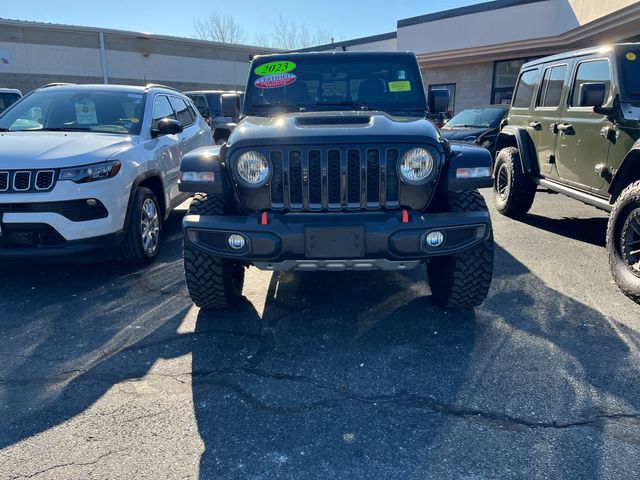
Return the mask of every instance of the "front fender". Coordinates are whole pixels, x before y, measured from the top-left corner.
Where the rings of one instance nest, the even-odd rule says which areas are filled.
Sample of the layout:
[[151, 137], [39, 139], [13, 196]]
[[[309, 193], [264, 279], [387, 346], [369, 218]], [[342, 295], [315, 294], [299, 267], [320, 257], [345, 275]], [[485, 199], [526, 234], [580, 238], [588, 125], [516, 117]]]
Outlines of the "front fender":
[[[181, 174], [179, 184], [179, 188], [180, 192], [218, 194], [223, 193], [224, 187], [224, 173], [223, 169], [224, 157], [224, 149], [220, 146], [206, 146], [191, 151], [184, 156], [181, 162], [180, 169]], [[182, 174], [185, 172], [213, 172], [213, 181], [209, 182], [195, 181], [185, 181]]]
[[522, 170], [525, 175], [532, 175], [537, 174], [537, 152], [530, 138], [528, 131], [524, 128], [511, 125], [507, 125], [500, 132], [496, 141], [496, 153], [503, 148], [512, 146], [517, 148], [519, 152], [522, 164], [521, 166]]
[[619, 168], [614, 175], [609, 188], [610, 198], [610, 203], [613, 204], [622, 191], [631, 183], [632, 183], [640, 178], [640, 139], [634, 143], [634, 144], [625, 157]]
[[482, 188], [489, 188], [493, 186], [492, 169], [492, 157], [490, 153], [486, 148], [471, 144], [466, 143], [450, 142], [451, 155], [449, 163], [448, 174], [448, 191], [466, 190]]

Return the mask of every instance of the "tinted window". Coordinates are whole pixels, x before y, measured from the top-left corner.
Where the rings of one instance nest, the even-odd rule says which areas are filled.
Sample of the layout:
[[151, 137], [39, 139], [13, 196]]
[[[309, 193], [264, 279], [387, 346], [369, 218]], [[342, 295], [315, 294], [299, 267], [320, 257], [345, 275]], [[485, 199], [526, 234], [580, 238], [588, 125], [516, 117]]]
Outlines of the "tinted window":
[[[244, 106], [244, 114], [273, 115], [277, 110], [294, 111], [301, 109], [309, 111], [366, 109], [399, 112], [413, 112], [417, 115], [424, 115], [426, 104], [423, 84], [415, 57], [404, 55], [381, 55], [317, 54], [294, 57], [294, 61], [284, 56], [279, 60], [272, 57], [262, 57], [252, 64]], [[274, 66], [276, 73], [271, 73], [270, 66]]]
[[194, 122], [195, 118], [192, 118], [187, 105], [182, 99], [173, 96], [169, 98], [176, 113], [177, 120], [181, 122], [183, 126], [189, 126]]
[[204, 96], [200, 95], [193, 95], [195, 96], [191, 96], [195, 106], [200, 113], [200, 114], [204, 116], [208, 115], [209, 110], [205, 99]]
[[626, 99], [630, 97], [632, 101], [638, 101], [640, 98], [640, 48], [636, 47], [626, 47], [620, 50], [618, 56], [618, 64], [620, 65], [622, 89], [622, 97]]
[[0, 93], [0, 112], [4, 111], [6, 109], [14, 103], [21, 98], [17, 93], [6, 93], [2, 92], [4, 93]]
[[157, 95], [154, 100], [151, 129], [157, 129], [158, 123], [161, 120], [167, 118], [172, 119], [176, 119], [173, 109], [167, 97], [163, 95]]
[[12, 131], [39, 130], [87, 131], [123, 134], [139, 134], [144, 110], [145, 95], [138, 91], [126, 91], [92, 90], [81, 88], [60, 88], [52, 87], [34, 92], [26, 97], [12, 108], [4, 112], [0, 119], [0, 129], [7, 129]]
[[570, 103], [571, 106], [579, 106], [580, 100], [580, 86], [585, 83], [590, 83], [594, 82], [606, 84], [605, 97], [604, 95], [605, 100], [609, 97], [610, 87], [610, 75], [609, 62], [606, 60], [597, 60], [595, 61], [588, 61], [580, 63], [577, 70]]
[[207, 94], [206, 97], [209, 109], [212, 113], [214, 117], [221, 115], [221, 105], [220, 100], [221, 94], [217, 93], [213, 94]]
[[533, 95], [535, 84], [538, 74], [538, 69], [534, 70], [530, 70], [522, 73], [518, 82], [512, 105], [515, 108], [527, 108], [530, 106]]
[[558, 107], [560, 104], [563, 87], [567, 69], [566, 65], [565, 65], [548, 68], [545, 72], [540, 92], [540, 97], [538, 105], [542, 107]]

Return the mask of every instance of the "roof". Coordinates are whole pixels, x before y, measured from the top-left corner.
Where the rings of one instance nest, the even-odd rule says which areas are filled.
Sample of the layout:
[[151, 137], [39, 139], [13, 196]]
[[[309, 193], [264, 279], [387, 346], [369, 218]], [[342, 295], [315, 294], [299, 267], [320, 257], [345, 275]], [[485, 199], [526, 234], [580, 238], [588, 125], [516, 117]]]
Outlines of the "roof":
[[525, 68], [546, 63], [564, 59], [589, 55], [600, 53], [607, 53], [613, 50], [616, 50], [622, 47], [640, 47], [640, 43], [620, 43], [609, 45], [585, 48], [565, 52], [545, 57], [538, 58], [524, 64], [522, 68]]
[[319, 49], [326, 50], [334, 49], [335, 50], [352, 46], [388, 40], [397, 38], [397, 32], [390, 32], [371, 36], [361, 37], [349, 40], [336, 42], [309, 47], [297, 50], [299, 52], [308, 52], [315, 51]]
[[75, 91], [80, 90], [93, 90], [118, 92], [139, 93], [143, 94], [151, 89], [164, 91], [169, 93], [178, 94], [182, 94], [182, 92], [172, 88], [159, 85], [141, 86], [113, 84], [61, 84], [59, 85], [47, 85], [40, 87], [40, 89], [71, 90]]
[[226, 94], [228, 93], [232, 94], [237, 93], [244, 93], [243, 91], [235, 90], [189, 90], [191, 91], [187, 91], [181, 92], [186, 95], [193, 94], [204, 94], [202, 95], [211, 94]]
[[227, 49], [238, 50], [273, 52], [278, 52], [283, 50], [279, 49], [251, 45], [223, 43], [205, 40], [167, 35], [155, 34], [147, 32], [139, 32], [105, 28], [43, 22], [8, 19], [0, 17], [0, 25], [13, 25], [21, 28], [28, 27], [41, 28], [53, 30], [60, 30], [82, 32], [92, 32], [97, 34], [101, 32], [105, 34], [129, 36], [141, 39], [158, 40], [182, 43], [197, 44]]
[[423, 15], [400, 20], [396, 23], [398, 28], [450, 18], [500, 9], [533, 3], [543, 2], [549, 0], [498, 0], [480, 3]]
[[387, 58], [410, 57], [415, 59], [415, 54], [410, 52], [404, 52], [388, 51], [384, 52], [374, 51], [329, 51], [315, 52], [311, 51], [307, 52], [302, 52], [298, 51], [296, 52], [283, 53], [267, 55], [258, 55], [254, 57], [254, 60], [259, 59], [291, 59], [309, 57], [317, 58], [334, 59], [337, 57], [345, 57], [369, 59], [372, 58]]

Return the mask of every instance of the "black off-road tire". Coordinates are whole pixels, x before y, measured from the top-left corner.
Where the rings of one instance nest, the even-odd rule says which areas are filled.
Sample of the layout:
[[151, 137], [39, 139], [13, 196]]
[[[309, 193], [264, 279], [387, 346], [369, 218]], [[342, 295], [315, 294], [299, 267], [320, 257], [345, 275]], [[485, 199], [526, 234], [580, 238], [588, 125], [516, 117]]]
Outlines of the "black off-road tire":
[[502, 214], [511, 218], [519, 218], [526, 214], [530, 209], [533, 203], [535, 196], [537, 187], [531, 180], [522, 170], [520, 156], [517, 148], [513, 147], [508, 147], [499, 151], [496, 160], [494, 179], [494, 200], [497, 210]]
[[[471, 249], [458, 254], [434, 259], [427, 264], [427, 273], [433, 299], [437, 304], [448, 308], [469, 309], [481, 305], [486, 298], [492, 281], [494, 260], [494, 247], [493, 234], [491, 229], [488, 239]], [[481, 194], [476, 190], [449, 192], [448, 198], [449, 212], [487, 211], [487, 205]]]
[[[125, 235], [126, 235], [118, 257], [125, 264], [142, 266], [153, 262], [156, 258], [159, 251], [162, 231], [162, 219], [157, 198], [151, 190], [145, 187], [138, 187], [132, 194], [134, 195]], [[141, 223], [143, 205], [147, 199], [153, 202], [158, 216], [158, 231], [157, 248], [152, 252], [147, 252], [143, 246], [142, 237], [142, 227]]]
[[[190, 295], [195, 305], [205, 310], [222, 310], [230, 308], [239, 302], [242, 297], [245, 269], [243, 265], [234, 261], [207, 254], [193, 247], [188, 242], [184, 240], [184, 266], [186, 283]], [[228, 212], [228, 204], [222, 195], [209, 195], [197, 194], [192, 200], [188, 213], [192, 215], [221, 215]]]
[[[636, 269], [629, 264], [623, 238], [633, 233], [628, 229], [636, 229], [635, 239], [640, 238], [638, 232], [640, 228], [640, 180], [628, 186], [620, 195], [616, 201], [609, 217], [606, 239], [610, 267], [614, 280], [624, 294], [636, 302], [640, 304], [640, 268]], [[636, 248], [640, 250], [640, 244]]]

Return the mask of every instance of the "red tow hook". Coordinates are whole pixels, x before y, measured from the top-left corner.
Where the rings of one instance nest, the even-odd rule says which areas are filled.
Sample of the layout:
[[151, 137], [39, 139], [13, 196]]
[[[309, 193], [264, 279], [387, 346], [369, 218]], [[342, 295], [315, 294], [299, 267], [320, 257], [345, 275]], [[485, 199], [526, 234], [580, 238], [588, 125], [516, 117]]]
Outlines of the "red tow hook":
[[263, 225], [268, 225], [268, 218], [266, 210], [265, 212], [262, 212], [260, 224]]
[[408, 210], [404, 209], [402, 211], [402, 223], [409, 223], [409, 215]]

